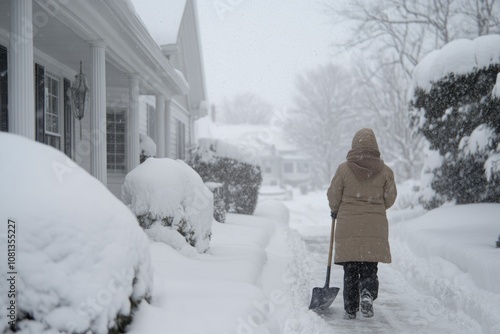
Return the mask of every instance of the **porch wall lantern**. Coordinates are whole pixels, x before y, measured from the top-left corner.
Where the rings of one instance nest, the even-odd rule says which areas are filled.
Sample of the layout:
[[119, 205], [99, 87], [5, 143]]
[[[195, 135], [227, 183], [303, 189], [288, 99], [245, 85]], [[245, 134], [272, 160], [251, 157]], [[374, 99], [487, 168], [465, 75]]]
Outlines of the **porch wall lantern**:
[[75, 80], [70, 88], [68, 93], [70, 98], [72, 111], [75, 117], [79, 120], [80, 126], [80, 141], [82, 138], [82, 123], [81, 121], [84, 116], [86, 109], [88, 105], [89, 95], [89, 88], [87, 84], [86, 78], [82, 71], [82, 63], [80, 60], [80, 73], [75, 76]]

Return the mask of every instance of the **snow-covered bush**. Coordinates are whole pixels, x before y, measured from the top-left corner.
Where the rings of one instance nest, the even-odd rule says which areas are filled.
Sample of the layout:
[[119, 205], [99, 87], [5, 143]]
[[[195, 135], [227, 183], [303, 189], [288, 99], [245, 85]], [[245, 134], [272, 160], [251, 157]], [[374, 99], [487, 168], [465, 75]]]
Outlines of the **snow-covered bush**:
[[[188, 244], [195, 247], [200, 254], [209, 248], [213, 215], [213, 195], [203, 182], [200, 176], [191, 168], [180, 160], [150, 158], [127, 174], [122, 190], [122, 200], [132, 211], [137, 216], [140, 225], [144, 228], [149, 236], [156, 241], [162, 241], [179, 250], [186, 245], [179, 242], [179, 233]], [[158, 227], [168, 227], [162, 230]]]
[[151, 157], [155, 157], [156, 155], [157, 148], [155, 143], [152, 138], [143, 133], [140, 133], [140, 147], [141, 151], [140, 156], [140, 163], [143, 163], [147, 158]]
[[500, 175], [500, 168], [492, 168], [492, 157], [500, 153], [500, 99], [494, 95], [497, 75], [500, 71], [500, 35], [488, 35], [471, 40], [459, 40], [451, 42], [440, 50], [434, 52], [425, 57], [415, 70], [410, 105], [411, 119], [413, 127], [425, 136], [430, 144], [430, 149], [437, 151], [442, 158], [440, 166], [432, 170], [433, 178], [431, 185], [439, 196], [429, 199], [437, 205], [445, 200], [459, 203], [500, 202], [500, 188], [492, 181]]
[[223, 184], [223, 194], [227, 212], [230, 212], [252, 215], [257, 204], [259, 188], [262, 182], [262, 176], [260, 167], [247, 160], [241, 156], [234, 146], [216, 141], [206, 141], [199, 142], [199, 146], [191, 150], [188, 160], [188, 164], [197, 171], [205, 182], [218, 182]]
[[[16, 262], [13, 268], [6, 269], [7, 257], [0, 262], [0, 272], [17, 271], [17, 333], [104, 333], [122, 331], [131, 320], [135, 308], [144, 299], [149, 297], [152, 281], [149, 242], [133, 215], [123, 203], [110, 193], [103, 184], [91, 176], [61, 152], [50, 147], [13, 134], [0, 133], [0, 155], [2, 159], [0, 166], [0, 219], [5, 225], [10, 218], [16, 224]], [[4, 276], [0, 283], [0, 332], [7, 331], [6, 311], [9, 301], [7, 293], [7, 282]], [[6, 228], [0, 234], [2, 258], [7, 247], [4, 239]]]

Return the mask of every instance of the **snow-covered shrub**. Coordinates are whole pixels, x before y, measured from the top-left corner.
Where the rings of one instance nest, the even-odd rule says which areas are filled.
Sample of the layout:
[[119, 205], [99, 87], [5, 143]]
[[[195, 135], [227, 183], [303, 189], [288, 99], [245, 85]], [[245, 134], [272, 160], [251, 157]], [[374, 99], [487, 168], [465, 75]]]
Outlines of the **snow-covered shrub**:
[[[122, 190], [122, 200], [132, 211], [136, 215], [140, 225], [144, 228], [149, 236], [157, 241], [162, 241], [179, 250], [183, 245], [178, 242], [177, 232], [184, 237], [187, 243], [196, 248], [200, 254], [209, 248], [213, 215], [213, 195], [196, 172], [182, 161], [165, 158], [150, 158], [127, 174]], [[157, 233], [158, 224], [176, 232], [173, 234], [169, 232]], [[156, 226], [151, 230], [152, 225]]]
[[[239, 160], [236, 154], [230, 155], [230, 157], [223, 153], [219, 153], [214, 145], [201, 145], [191, 150], [188, 160], [188, 164], [195, 170], [196, 170], [205, 182], [218, 182], [223, 184], [224, 199], [227, 211], [236, 213], [252, 215], [257, 204], [259, 188], [262, 182], [262, 176], [260, 167], [244, 160]], [[226, 151], [230, 145], [224, 145]], [[218, 155], [224, 154], [226, 157]]]
[[141, 151], [140, 156], [140, 163], [144, 163], [143, 162], [150, 157], [155, 157], [156, 155], [157, 148], [155, 143], [152, 138], [143, 133], [140, 133], [140, 147]]
[[432, 170], [433, 178], [431, 185], [440, 198], [430, 198], [437, 205], [444, 201], [455, 201], [459, 204], [485, 202], [500, 202], [500, 188], [494, 184], [492, 175], [498, 175], [500, 169], [490, 169], [491, 157], [499, 153], [500, 135], [500, 99], [493, 93], [500, 67], [500, 35], [491, 35], [478, 38], [472, 41], [464, 40], [455, 41], [425, 57], [415, 70], [412, 97], [410, 104], [411, 121], [414, 128], [425, 136], [430, 144], [430, 149], [437, 151], [442, 159], [441, 165]]
[[[13, 134], [0, 133], [0, 155], [2, 159], [0, 166], [0, 218], [4, 225], [11, 218], [16, 224], [16, 263], [9, 271], [17, 271], [17, 333], [104, 333], [122, 331], [131, 320], [135, 308], [144, 298], [149, 298], [152, 281], [149, 242], [130, 210], [103, 185], [59, 151], [53, 148]], [[0, 332], [6, 331], [6, 308], [10, 301], [6, 292], [7, 282], [4, 276], [0, 283]], [[4, 238], [5, 229], [0, 233], [1, 255], [7, 248]], [[0, 262], [0, 269], [4, 275], [7, 271], [7, 257]]]

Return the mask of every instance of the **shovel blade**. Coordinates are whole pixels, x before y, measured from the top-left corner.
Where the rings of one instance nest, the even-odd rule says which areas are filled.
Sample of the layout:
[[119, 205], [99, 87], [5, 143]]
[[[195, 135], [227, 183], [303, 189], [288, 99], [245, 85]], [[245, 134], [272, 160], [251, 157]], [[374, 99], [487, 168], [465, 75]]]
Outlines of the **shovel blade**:
[[321, 288], [317, 287], [313, 288], [312, 295], [311, 303], [310, 304], [309, 309], [314, 310], [324, 310], [330, 307], [330, 306], [336, 297], [340, 289], [341, 288], [335, 287], [325, 287]]

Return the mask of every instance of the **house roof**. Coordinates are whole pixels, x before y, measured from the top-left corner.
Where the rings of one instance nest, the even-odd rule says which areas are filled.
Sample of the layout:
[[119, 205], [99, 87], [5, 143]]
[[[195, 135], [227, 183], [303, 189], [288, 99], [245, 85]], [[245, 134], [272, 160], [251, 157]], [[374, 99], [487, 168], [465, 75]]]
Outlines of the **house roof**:
[[151, 35], [158, 45], [165, 45], [176, 44], [187, 0], [170, 0], [166, 1], [162, 0], [152, 0], [148, 1], [140, 0], [128, 0], [135, 10], [136, 14], [148, 30]]
[[[106, 47], [106, 69], [107, 85], [113, 87], [129, 87], [129, 75], [139, 75], [141, 79], [140, 89], [142, 94], [162, 94], [167, 95], [186, 94], [189, 88], [184, 80], [165, 57], [163, 53], [135, 12], [131, 8], [130, 4], [122, 0], [108, 0], [104, 1], [73, 1], [65, 2], [58, 7], [56, 14], [52, 13], [53, 8], [44, 1], [33, 1], [33, 12], [46, 12], [54, 17], [45, 24], [39, 27], [34, 38], [35, 53], [45, 54], [54, 57], [68, 68], [70, 72], [79, 70], [79, 61], [83, 61], [83, 70], [86, 74], [90, 71], [91, 59], [88, 45], [92, 42], [104, 43]], [[0, 31], [9, 29], [9, 15], [4, 15], [0, 21]], [[0, 1], [0, 13], [8, 13], [9, 2]]]
[[222, 139], [234, 143], [250, 145], [261, 148], [263, 150], [269, 149], [273, 146], [277, 151], [297, 151], [297, 147], [288, 139], [281, 129], [278, 129], [269, 125], [259, 125], [241, 124], [235, 125], [210, 123], [210, 133], [216, 138]]

